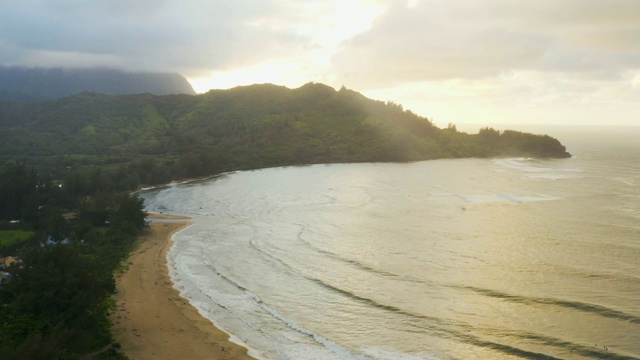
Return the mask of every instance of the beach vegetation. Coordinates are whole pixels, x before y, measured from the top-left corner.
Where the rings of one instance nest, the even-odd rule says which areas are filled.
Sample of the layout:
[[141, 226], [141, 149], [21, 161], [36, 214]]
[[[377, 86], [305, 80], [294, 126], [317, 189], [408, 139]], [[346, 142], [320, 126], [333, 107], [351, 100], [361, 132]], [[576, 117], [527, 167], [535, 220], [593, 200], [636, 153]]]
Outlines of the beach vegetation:
[[[21, 216], [21, 222], [10, 226], [28, 227], [32, 230], [16, 229], [0, 230], [1, 250], [3, 256], [11, 255], [21, 259], [5, 269], [13, 275], [0, 285], [0, 352], [3, 359], [74, 359], [91, 354], [100, 359], [124, 359], [113, 345], [108, 314], [115, 306], [112, 295], [115, 288], [114, 273], [121, 261], [126, 258], [133, 247], [139, 231], [146, 225], [142, 200], [125, 192], [104, 190], [92, 183], [101, 181], [102, 172], [92, 171], [79, 174], [70, 174], [68, 179], [88, 185], [84, 187], [67, 187], [64, 181], [57, 187], [45, 180], [35, 181], [13, 193], [10, 201], [1, 205], [4, 216], [0, 221]], [[2, 167], [0, 178], [9, 178], [24, 174], [30, 179], [44, 179], [37, 171], [23, 163]], [[0, 182], [0, 195], [16, 190], [16, 185], [8, 182]], [[28, 210], [32, 205], [38, 211], [33, 215]]]

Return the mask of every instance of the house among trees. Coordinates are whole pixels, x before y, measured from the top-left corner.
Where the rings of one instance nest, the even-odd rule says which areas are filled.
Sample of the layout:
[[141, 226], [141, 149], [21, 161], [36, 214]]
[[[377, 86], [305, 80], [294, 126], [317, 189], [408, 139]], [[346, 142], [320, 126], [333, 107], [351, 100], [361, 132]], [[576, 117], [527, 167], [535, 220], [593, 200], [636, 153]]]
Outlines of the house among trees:
[[0, 258], [0, 268], [5, 269], [3, 268], [7, 268], [18, 261], [17, 259], [11, 256], [6, 256], [8, 257]]
[[13, 274], [7, 271], [6, 270], [12, 265], [19, 262], [19, 259], [17, 259], [11, 256], [6, 256], [8, 257], [0, 258], [0, 284], [1, 284], [10, 279], [13, 277]]

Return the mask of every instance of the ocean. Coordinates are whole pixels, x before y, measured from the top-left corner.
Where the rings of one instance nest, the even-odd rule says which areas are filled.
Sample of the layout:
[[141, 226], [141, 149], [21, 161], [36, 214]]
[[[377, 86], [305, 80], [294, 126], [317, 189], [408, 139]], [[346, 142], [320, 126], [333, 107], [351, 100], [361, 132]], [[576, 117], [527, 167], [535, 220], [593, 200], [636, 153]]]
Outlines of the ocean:
[[181, 294], [217, 326], [231, 334], [233, 340], [248, 347], [252, 356], [266, 359], [640, 359], [640, 128], [602, 128], [554, 128], [546, 132], [560, 139], [574, 158], [545, 160], [525, 158], [436, 160], [424, 162], [339, 164], [284, 167], [232, 173], [206, 180], [146, 191], [141, 194], [149, 211], [191, 216], [195, 224], [177, 233], [167, 259], [172, 277]]

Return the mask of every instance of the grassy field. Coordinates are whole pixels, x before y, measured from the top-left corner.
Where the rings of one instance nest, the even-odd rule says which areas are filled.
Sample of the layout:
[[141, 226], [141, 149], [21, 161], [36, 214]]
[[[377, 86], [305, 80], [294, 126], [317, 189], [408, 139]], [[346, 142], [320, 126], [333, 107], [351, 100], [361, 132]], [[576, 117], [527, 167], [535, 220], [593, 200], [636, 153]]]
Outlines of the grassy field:
[[5, 246], [12, 246], [19, 243], [27, 240], [35, 234], [31, 231], [19, 230], [0, 230], [0, 246], [4, 247]]

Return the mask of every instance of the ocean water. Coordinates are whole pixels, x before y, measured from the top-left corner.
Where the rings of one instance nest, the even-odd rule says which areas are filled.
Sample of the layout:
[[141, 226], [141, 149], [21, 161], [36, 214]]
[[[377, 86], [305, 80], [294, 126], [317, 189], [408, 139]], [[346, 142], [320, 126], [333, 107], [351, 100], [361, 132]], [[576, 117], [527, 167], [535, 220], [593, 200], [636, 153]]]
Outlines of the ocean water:
[[541, 160], [524, 158], [441, 160], [410, 163], [340, 164], [277, 168], [233, 173], [204, 181], [143, 192], [147, 210], [191, 216], [196, 223], [175, 235], [175, 244], [168, 255], [170, 273], [182, 295], [218, 326], [229, 332], [234, 340], [250, 348], [253, 356], [263, 359], [519, 359], [523, 358], [600, 359], [640, 359], [640, 131], [636, 129], [603, 129], [567, 129], [558, 136], [574, 155], [573, 159]]

